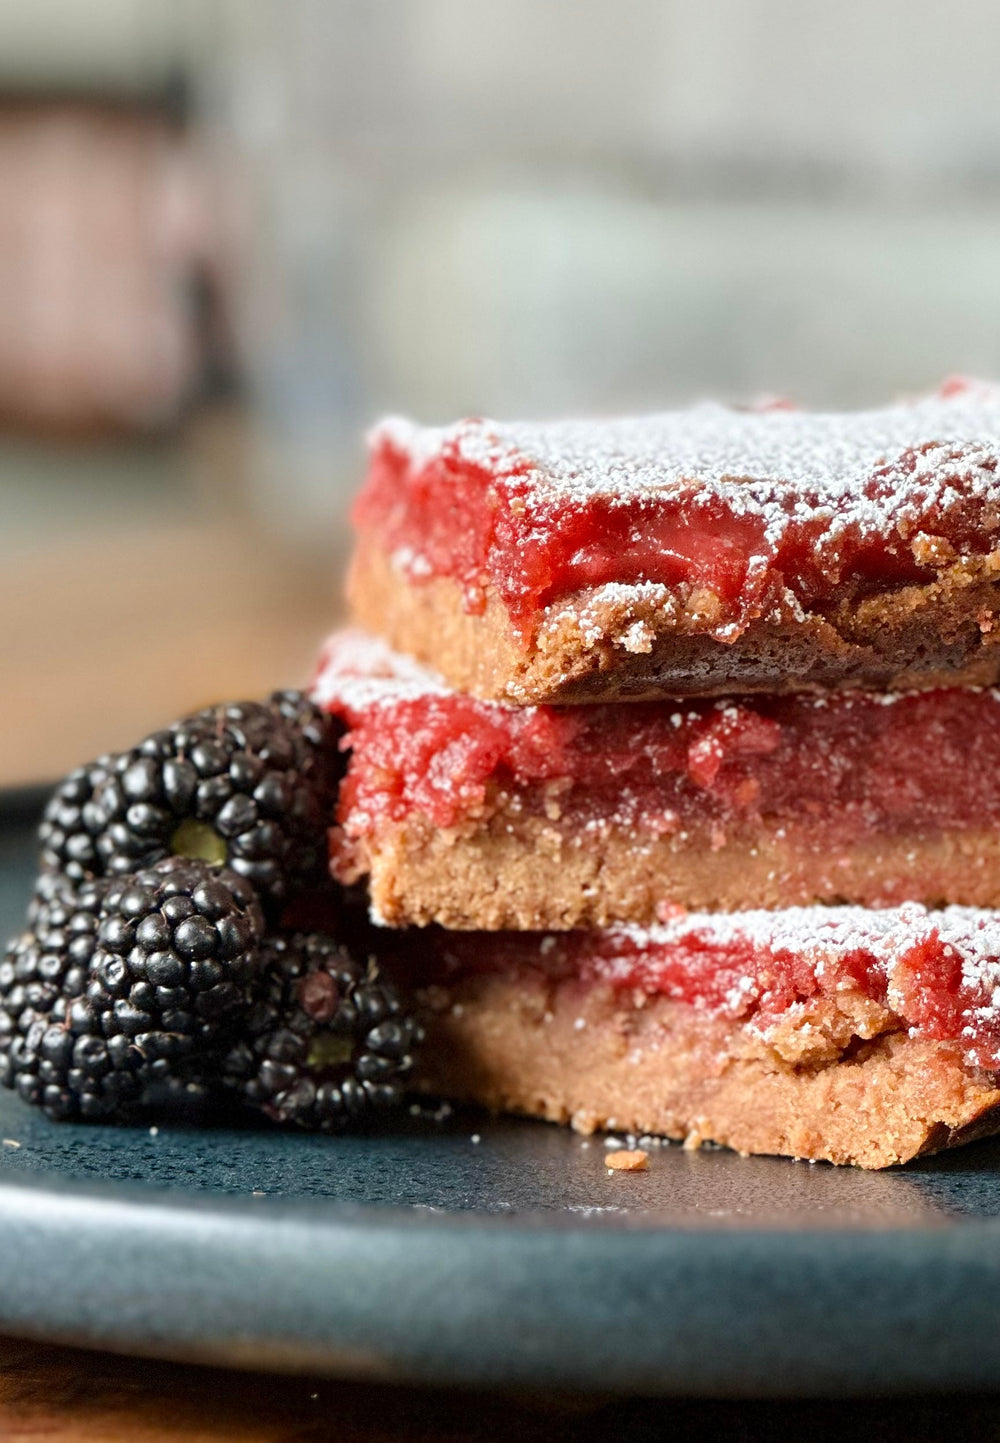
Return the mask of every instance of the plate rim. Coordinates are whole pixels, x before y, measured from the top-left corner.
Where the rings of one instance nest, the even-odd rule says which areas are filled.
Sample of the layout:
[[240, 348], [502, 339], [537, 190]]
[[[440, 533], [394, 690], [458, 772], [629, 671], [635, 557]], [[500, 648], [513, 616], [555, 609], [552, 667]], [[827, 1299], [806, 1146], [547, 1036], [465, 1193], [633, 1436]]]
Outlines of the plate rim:
[[805, 1396], [832, 1391], [857, 1395], [1000, 1385], [1000, 1246], [1000, 1219], [914, 1229], [602, 1228], [578, 1217], [549, 1228], [517, 1216], [404, 1214], [370, 1205], [316, 1212], [287, 1200], [193, 1195], [124, 1182], [53, 1184], [42, 1175], [0, 1180], [0, 1328], [23, 1336], [186, 1361], [409, 1383], [544, 1387], [676, 1395]]

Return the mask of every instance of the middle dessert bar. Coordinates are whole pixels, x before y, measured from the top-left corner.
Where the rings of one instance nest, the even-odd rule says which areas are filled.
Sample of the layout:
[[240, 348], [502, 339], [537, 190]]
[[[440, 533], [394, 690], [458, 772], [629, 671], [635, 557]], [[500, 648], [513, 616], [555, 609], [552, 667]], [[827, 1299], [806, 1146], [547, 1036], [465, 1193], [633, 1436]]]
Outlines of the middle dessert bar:
[[906, 901], [1000, 907], [1000, 691], [962, 688], [896, 695], [859, 692], [579, 707], [513, 707], [456, 693], [433, 673], [364, 633], [347, 630], [327, 642], [314, 687], [315, 698], [343, 723], [347, 768], [331, 833], [331, 871], [345, 884], [367, 878], [375, 920], [394, 926], [436, 924], [455, 929], [565, 929], [662, 920], [664, 900], [691, 909], [722, 912], [838, 902], [880, 907]]

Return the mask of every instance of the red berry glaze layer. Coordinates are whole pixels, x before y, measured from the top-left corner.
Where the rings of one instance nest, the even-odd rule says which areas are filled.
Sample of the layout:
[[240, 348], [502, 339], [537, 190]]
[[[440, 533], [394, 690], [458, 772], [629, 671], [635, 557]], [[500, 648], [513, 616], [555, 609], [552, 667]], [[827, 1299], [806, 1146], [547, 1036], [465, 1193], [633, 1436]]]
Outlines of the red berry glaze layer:
[[[661, 897], [690, 906], [724, 911], [820, 901], [886, 904], [910, 899], [1000, 906], [1000, 850], [987, 840], [1000, 829], [1000, 691], [965, 688], [891, 695], [860, 692], [574, 707], [516, 707], [455, 693], [433, 674], [359, 631], [332, 636], [323, 655], [312, 695], [346, 727], [341, 744], [349, 756], [332, 835], [333, 872], [344, 882], [371, 875], [376, 912], [394, 925], [432, 921], [455, 927], [567, 927], [653, 921]], [[495, 901], [471, 900], [479, 888]]]

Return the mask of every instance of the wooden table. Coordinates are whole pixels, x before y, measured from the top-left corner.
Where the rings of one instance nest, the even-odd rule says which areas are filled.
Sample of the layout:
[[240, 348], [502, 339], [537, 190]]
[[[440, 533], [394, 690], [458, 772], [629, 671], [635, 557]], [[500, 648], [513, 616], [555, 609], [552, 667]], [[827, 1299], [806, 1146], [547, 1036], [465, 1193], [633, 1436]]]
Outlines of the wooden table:
[[989, 1398], [796, 1402], [658, 1400], [498, 1396], [247, 1374], [134, 1359], [0, 1338], [0, 1438], [5, 1443], [173, 1443], [363, 1443], [570, 1443], [618, 1443], [670, 1438], [689, 1443], [753, 1443], [786, 1439], [795, 1443], [840, 1443], [854, 1435], [870, 1443], [937, 1443], [949, 1437], [971, 1437], [982, 1443], [1000, 1439], [1000, 1402]]
[[313, 573], [297, 558], [284, 555], [249, 527], [220, 520], [164, 521], [154, 527], [124, 524], [103, 534], [42, 544], [9, 558], [0, 569], [0, 670], [5, 700], [0, 712], [0, 787], [52, 780], [104, 751], [124, 749], [186, 712], [220, 700], [261, 697], [275, 687], [307, 683], [322, 639], [341, 616], [340, 577], [343, 562], [331, 540], [329, 564]]

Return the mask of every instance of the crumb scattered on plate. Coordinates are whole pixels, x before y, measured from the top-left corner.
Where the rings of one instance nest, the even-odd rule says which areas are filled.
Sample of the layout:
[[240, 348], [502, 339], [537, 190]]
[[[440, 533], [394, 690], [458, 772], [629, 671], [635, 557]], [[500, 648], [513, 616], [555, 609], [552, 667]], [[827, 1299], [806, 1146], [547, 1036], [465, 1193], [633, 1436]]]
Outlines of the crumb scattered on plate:
[[606, 1154], [604, 1161], [609, 1170], [618, 1171], [639, 1171], [648, 1169], [648, 1153], [643, 1149], [621, 1149]]

